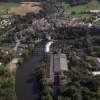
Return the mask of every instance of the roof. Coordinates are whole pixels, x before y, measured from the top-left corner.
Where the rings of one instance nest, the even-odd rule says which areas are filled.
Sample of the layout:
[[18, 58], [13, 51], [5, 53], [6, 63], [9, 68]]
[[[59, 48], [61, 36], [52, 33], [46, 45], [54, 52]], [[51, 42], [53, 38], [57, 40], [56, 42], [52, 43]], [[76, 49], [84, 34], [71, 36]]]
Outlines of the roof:
[[100, 70], [100, 58], [96, 57], [98, 58], [94, 58], [96, 59], [94, 60], [96, 64], [96, 65]]
[[54, 60], [53, 58], [54, 62], [54, 72], [67, 71], [68, 70], [67, 59], [65, 54], [54, 54]]
[[100, 75], [100, 71], [94, 71], [96, 72], [92, 72], [92, 73], [94, 76], [99, 75]]
[[100, 10], [90, 10], [91, 13], [99, 13], [100, 11]]
[[97, 58], [97, 60], [100, 64], [100, 58]]

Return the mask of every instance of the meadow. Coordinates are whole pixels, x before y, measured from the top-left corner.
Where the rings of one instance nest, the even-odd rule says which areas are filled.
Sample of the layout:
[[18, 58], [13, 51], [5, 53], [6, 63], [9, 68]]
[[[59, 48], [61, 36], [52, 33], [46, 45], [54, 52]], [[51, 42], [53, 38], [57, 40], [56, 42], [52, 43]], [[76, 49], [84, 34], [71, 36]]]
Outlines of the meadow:
[[5, 10], [19, 5], [18, 3], [0, 3], [0, 10]]
[[65, 15], [68, 15], [69, 14], [83, 18], [89, 18], [92, 16], [89, 14], [83, 14], [83, 12], [89, 12], [91, 10], [100, 10], [100, 2], [97, 1], [97, 0], [94, 0], [90, 1], [90, 2], [86, 4], [82, 4], [74, 6], [70, 6], [69, 4], [65, 3], [63, 3], [64, 11], [65, 11]]

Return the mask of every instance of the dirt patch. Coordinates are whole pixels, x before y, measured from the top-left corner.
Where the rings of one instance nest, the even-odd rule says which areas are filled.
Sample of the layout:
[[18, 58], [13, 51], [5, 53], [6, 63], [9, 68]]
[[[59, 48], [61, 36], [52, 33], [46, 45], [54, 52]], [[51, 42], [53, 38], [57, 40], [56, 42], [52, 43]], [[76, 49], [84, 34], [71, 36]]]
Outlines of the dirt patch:
[[37, 14], [41, 11], [42, 11], [41, 3], [39, 2], [23, 2], [19, 5], [20, 6], [14, 7], [8, 10], [8, 13], [11, 14], [12, 13], [16, 15], [26, 15], [27, 13], [31, 13], [32, 12], [36, 14]]

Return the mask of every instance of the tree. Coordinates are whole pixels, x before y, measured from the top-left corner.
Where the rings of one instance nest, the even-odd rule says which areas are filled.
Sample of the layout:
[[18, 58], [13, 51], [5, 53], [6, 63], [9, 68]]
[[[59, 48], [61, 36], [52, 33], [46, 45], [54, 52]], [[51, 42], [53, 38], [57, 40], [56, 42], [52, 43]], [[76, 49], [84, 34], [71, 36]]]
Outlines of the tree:
[[4, 66], [0, 66], [0, 100], [16, 100], [15, 89], [15, 81], [13, 76], [12, 73], [9, 72]]

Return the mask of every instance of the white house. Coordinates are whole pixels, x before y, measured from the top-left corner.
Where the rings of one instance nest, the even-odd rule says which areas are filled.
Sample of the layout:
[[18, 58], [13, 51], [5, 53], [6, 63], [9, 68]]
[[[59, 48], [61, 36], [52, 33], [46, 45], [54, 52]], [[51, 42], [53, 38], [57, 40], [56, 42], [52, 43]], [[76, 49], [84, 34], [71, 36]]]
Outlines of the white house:
[[90, 10], [90, 13], [100, 13], [100, 10]]

